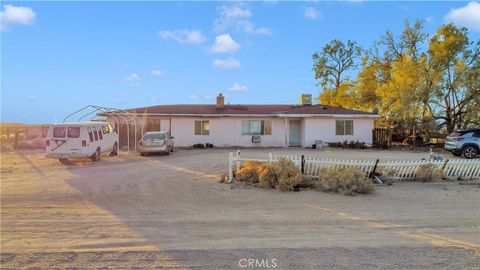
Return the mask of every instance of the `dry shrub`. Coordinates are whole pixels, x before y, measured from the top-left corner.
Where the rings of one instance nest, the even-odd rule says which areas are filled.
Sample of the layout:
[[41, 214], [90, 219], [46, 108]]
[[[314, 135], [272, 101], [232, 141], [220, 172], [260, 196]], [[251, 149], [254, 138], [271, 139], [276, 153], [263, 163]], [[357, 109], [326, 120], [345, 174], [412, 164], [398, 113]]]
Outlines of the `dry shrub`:
[[280, 173], [278, 177], [278, 181], [276, 187], [278, 189], [282, 191], [290, 191], [294, 190], [294, 187], [300, 184], [303, 180], [303, 176], [301, 172], [293, 162], [288, 159], [284, 158], [280, 158], [276, 164], [280, 169]]
[[259, 162], [246, 162], [239, 171], [236, 175], [236, 180], [242, 182], [250, 183], [254, 184], [259, 183], [259, 177], [261, 172], [265, 166], [263, 163]]
[[275, 188], [278, 182], [279, 174], [280, 176], [281, 169], [277, 164], [273, 163], [266, 163], [263, 170], [260, 174], [259, 177], [259, 186], [266, 189]]
[[432, 164], [424, 164], [420, 166], [416, 169], [415, 176], [415, 180], [423, 182], [429, 182], [438, 180], [442, 179], [444, 176], [442, 169]]
[[368, 194], [374, 192], [374, 184], [370, 179], [366, 179], [365, 174], [361, 169], [357, 168], [333, 168], [333, 167], [321, 171], [320, 174], [319, 179], [316, 184], [316, 188], [321, 191], [341, 193], [347, 195], [354, 195], [360, 193]]

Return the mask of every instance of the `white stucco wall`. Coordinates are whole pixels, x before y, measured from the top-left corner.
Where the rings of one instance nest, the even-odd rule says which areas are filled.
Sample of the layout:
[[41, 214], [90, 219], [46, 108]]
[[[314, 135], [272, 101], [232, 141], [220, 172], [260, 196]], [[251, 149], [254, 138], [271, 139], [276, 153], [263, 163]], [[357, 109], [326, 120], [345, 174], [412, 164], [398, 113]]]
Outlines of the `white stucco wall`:
[[342, 118], [342, 120], [353, 120], [353, 135], [335, 135], [336, 119], [332, 118], [304, 118], [302, 128], [304, 138], [302, 146], [305, 147], [311, 147], [315, 142], [315, 140], [323, 140], [323, 142], [342, 142], [346, 140], [350, 141], [353, 140], [363, 142], [370, 144], [372, 143], [372, 130], [374, 127], [374, 119], [352, 119]]
[[[178, 118], [172, 118], [172, 128], [171, 133], [175, 138], [175, 144], [178, 146], [190, 146], [199, 143], [211, 143], [215, 146], [220, 147], [236, 146], [249, 147], [281, 147], [285, 146], [285, 128], [283, 119], [273, 118], [236, 118], [232, 117], [216, 118]], [[262, 135], [260, 143], [251, 143], [251, 136], [241, 134], [242, 128], [242, 120], [272, 120], [272, 135]], [[194, 135], [194, 120], [209, 120], [210, 130], [208, 135]]]
[[[240, 146], [243, 147], [285, 147], [288, 143], [288, 123], [285, 127], [285, 118], [257, 118], [217, 117], [215, 118], [171, 117], [171, 133], [175, 138], [175, 146], [191, 146], [198, 143], [210, 143], [218, 147]], [[315, 140], [322, 140], [327, 143], [330, 142], [342, 142], [346, 140], [356, 140], [370, 144], [372, 143], [372, 130], [374, 127], [374, 119], [350, 119], [354, 121], [354, 130], [353, 135], [335, 135], [335, 118], [319, 118], [296, 118], [296, 120], [301, 120], [301, 133], [300, 137], [302, 147], [311, 147]], [[242, 120], [272, 120], [272, 135], [262, 135], [260, 143], [251, 143], [251, 136], [241, 134], [242, 126]], [[210, 128], [210, 135], [194, 135], [194, 124], [195, 120], [209, 120]], [[168, 131], [170, 127], [170, 121], [167, 117], [161, 120], [161, 131]], [[108, 120], [114, 124], [113, 118]], [[349, 120], [346, 117], [341, 119]]]

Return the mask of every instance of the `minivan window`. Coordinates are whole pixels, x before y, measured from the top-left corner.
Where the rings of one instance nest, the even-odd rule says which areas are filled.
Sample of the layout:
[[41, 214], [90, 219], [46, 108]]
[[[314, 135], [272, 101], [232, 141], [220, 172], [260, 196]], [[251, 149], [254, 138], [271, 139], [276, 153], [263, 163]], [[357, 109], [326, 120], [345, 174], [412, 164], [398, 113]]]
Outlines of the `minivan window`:
[[70, 138], [79, 138], [80, 136], [80, 127], [68, 127], [67, 130], [67, 137]]
[[93, 142], [93, 135], [92, 131], [90, 127], [87, 128], [87, 129], [89, 137], [90, 142]]
[[102, 140], [103, 138], [101, 127], [97, 127], [99, 139]]
[[96, 128], [97, 127], [92, 127], [93, 132], [95, 139], [95, 141], [98, 141], [98, 134]]
[[66, 128], [64, 127], [54, 127], [53, 132], [53, 137], [56, 138], [65, 138]]
[[144, 141], [145, 140], [155, 140], [153, 139], [160, 140], [164, 140], [165, 138], [165, 133], [148, 133], [143, 136]]

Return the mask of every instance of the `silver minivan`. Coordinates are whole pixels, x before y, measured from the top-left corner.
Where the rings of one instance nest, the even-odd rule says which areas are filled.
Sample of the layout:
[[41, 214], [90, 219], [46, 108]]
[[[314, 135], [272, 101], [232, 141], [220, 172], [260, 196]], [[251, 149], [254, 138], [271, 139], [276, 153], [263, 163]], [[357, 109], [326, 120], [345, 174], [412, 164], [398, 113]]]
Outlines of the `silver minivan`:
[[174, 137], [171, 137], [169, 132], [146, 132], [138, 142], [139, 146], [138, 148], [141, 155], [145, 155], [149, 153], [165, 153], [168, 155], [173, 152], [174, 146]]

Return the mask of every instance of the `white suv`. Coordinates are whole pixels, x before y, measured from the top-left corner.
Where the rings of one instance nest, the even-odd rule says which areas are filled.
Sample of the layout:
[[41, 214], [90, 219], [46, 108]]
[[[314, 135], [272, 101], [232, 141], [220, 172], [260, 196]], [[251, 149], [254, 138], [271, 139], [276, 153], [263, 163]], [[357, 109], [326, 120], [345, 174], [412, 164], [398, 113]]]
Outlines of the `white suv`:
[[453, 155], [457, 156], [464, 155], [462, 156], [468, 159], [474, 159], [480, 151], [480, 129], [469, 129], [467, 130], [463, 130], [455, 131], [445, 138], [446, 140], [444, 148], [452, 153]]

